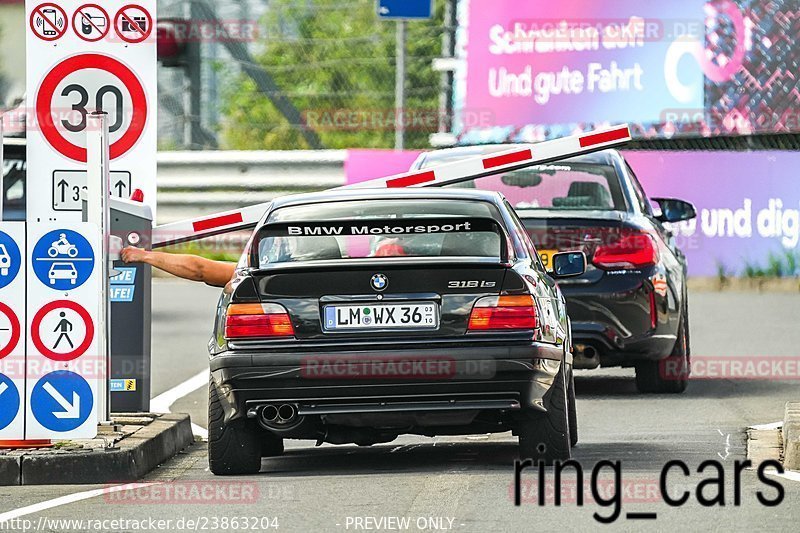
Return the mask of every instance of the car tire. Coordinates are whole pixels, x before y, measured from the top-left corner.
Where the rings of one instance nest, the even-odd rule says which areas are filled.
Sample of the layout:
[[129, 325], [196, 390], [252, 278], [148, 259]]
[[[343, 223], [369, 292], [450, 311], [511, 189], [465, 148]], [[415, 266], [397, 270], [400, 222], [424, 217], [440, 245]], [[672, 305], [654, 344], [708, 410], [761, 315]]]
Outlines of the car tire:
[[547, 464], [551, 464], [555, 461], [563, 461], [571, 458], [571, 446], [569, 412], [567, 396], [567, 374], [571, 373], [563, 362], [561, 368], [557, 374], [552, 387], [545, 395], [544, 402], [547, 412], [524, 412], [516, 427], [516, 433], [519, 438], [519, 455], [522, 460], [531, 459], [535, 462], [543, 461]]
[[208, 430], [208, 458], [210, 471], [216, 475], [238, 475], [255, 474], [259, 472], [261, 467], [262, 441], [263, 435], [255, 428], [248, 427], [244, 421], [238, 420], [231, 423], [224, 423], [224, 413], [217, 388], [212, 381], [209, 385]]
[[688, 313], [684, 311], [678, 330], [676, 343], [671, 353], [667, 358], [657, 361], [646, 361], [636, 364], [636, 386], [639, 392], [646, 393], [666, 393], [675, 394], [682, 393], [687, 389], [690, 372], [690, 352], [688, 322]]
[[283, 438], [277, 436], [270, 432], [265, 430], [263, 434], [262, 440], [261, 457], [276, 457], [282, 455], [284, 452], [284, 442]]
[[570, 371], [570, 378], [567, 393], [567, 398], [568, 414], [570, 438], [570, 443], [572, 447], [576, 446], [578, 442], [578, 424], [577, 417], [576, 398], [574, 378], [574, 369]]

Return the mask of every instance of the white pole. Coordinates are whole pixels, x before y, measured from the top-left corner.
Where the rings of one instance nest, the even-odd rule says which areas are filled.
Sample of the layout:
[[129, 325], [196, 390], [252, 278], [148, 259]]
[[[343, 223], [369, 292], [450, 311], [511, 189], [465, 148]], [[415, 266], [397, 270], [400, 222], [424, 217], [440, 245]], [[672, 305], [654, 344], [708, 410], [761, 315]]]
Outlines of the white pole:
[[0, 222], [3, 221], [5, 198], [6, 197], [4, 185], [5, 168], [4, 157], [4, 115], [0, 113]]
[[398, 20], [396, 24], [396, 78], [395, 97], [396, 103], [395, 150], [404, 150], [405, 128], [404, 120], [405, 118], [405, 80], [406, 76], [405, 72], [406, 54], [406, 20]]
[[98, 397], [102, 403], [98, 407], [101, 424], [111, 424], [110, 412], [111, 407], [109, 380], [111, 376], [111, 328], [109, 296], [110, 271], [109, 263], [110, 208], [109, 203], [110, 191], [108, 114], [103, 112], [94, 112], [89, 115], [89, 126], [87, 130], [87, 221], [98, 226], [101, 237], [101, 258], [97, 262], [100, 269], [101, 281], [100, 309], [98, 329], [99, 335], [99, 354], [105, 365], [105, 379], [99, 380], [100, 386]]

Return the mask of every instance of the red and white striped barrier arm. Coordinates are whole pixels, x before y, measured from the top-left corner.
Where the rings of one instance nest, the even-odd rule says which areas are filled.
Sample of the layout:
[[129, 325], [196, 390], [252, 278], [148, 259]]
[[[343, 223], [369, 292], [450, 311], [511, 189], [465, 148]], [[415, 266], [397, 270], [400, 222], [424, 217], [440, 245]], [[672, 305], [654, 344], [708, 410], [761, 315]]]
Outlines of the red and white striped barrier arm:
[[[618, 146], [631, 140], [630, 130], [627, 124], [612, 128], [534, 144], [516, 146], [508, 151], [456, 161], [426, 170], [395, 175], [337, 188], [335, 189], [425, 187], [442, 186], [555, 161]], [[235, 210], [185, 221], [158, 226], [153, 230], [152, 247], [156, 248], [178, 243], [191, 241], [236, 231], [252, 229], [256, 226], [269, 207], [270, 203], [263, 203]]]
[[448, 163], [425, 170], [395, 175], [346, 186], [343, 188], [390, 188], [442, 186], [555, 161], [618, 146], [631, 140], [630, 130], [627, 124], [613, 128], [534, 144], [518, 145], [508, 151]]
[[232, 232], [253, 229], [258, 223], [270, 206], [271, 202], [267, 202], [246, 207], [239, 209], [178, 222], [161, 225], [154, 228], [152, 234], [152, 248], [159, 248], [174, 244], [183, 243]]

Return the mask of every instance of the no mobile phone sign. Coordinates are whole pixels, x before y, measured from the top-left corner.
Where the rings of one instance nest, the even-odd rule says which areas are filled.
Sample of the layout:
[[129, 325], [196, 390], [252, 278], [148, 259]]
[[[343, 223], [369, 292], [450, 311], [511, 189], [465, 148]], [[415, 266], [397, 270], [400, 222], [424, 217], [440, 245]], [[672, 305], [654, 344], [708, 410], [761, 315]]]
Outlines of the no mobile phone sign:
[[[115, 195], [129, 198], [133, 190], [142, 190], [144, 203], [148, 205], [156, 219], [156, 167], [157, 91], [156, 0], [122, 1], [116, 4], [94, 0], [26, 0], [26, 87], [26, 107], [33, 119], [27, 133], [28, 167], [28, 189], [42, 193], [26, 196], [26, 208], [29, 219], [60, 223], [81, 221], [80, 198], [73, 194], [67, 198], [63, 174], [74, 176], [87, 173], [87, 144], [92, 128], [101, 124], [90, 116], [99, 111], [106, 115], [111, 173], [130, 175], [123, 192], [115, 190]], [[80, 183], [67, 183], [81, 188]]]

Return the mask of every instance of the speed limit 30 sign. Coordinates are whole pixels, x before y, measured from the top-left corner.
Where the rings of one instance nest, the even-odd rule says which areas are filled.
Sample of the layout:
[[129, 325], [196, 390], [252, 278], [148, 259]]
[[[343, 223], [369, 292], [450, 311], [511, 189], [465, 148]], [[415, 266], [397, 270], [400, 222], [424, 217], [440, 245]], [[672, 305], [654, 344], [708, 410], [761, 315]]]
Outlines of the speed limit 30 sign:
[[[110, 114], [109, 132], [115, 139], [110, 145], [110, 157], [112, 161], [127, 153], [142, 136], [148, 117], [148, 103], [144, 87], [134, 72], [122, 62], [109, 56], [100, 54], [82, 54], [66, 59], [54, 67], [45, 77], [38, 90], [36, 104], [36, 117], [42, 133], [50, 145], [60, 154], [75, 161], [85, 163], [87, 158], [86, 147], [80, 145], [80, 139], [86, 136], [87, 118], [91, 111], [102, 109]], [[61, 118], [68, 107], [71, 111], [65, 118]]]
[[[80, 201], [66, 201], [66, 189], [86, 186], [87, 130], [90, 126], [89, 114], [101, 110], [108, 116], [110, 168], [113, 177], [128, 176], [117, 188], [112, 182], [112, 194], [127, 198], [137, 189], [143, 190], [145, 202], [156, 212], [156, 34], [154, 30], [156, 0], [140, 0], [130, 4], [121, 1], [114, 7], [78, 0], [60, 0], [56, 27], [62, 18], [72, 27], [54, 40], [42, 30], [48, 21], [30, 24], [27, 39], [28, 48], [27, 61], [28, 107], [35, 118], [28, 133], [28, 172], [31, 189], [44, 193], [26, 197], [28, 214], [44, 221], [74, 222], [80, 220]], [[50, 7], [34, 0], [26, 0], [26, 7], [33, 21], [40, 20]]]

